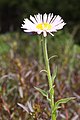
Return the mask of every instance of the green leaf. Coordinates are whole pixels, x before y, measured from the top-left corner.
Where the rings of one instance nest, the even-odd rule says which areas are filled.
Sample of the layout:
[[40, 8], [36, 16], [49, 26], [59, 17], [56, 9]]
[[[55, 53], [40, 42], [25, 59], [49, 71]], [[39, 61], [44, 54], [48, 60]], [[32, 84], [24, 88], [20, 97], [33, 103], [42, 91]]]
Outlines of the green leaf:
[[46, 91], [36, 87], [33, 87], [40, 92], [43, 96], [48, 97], [48, 93]]
[[54, 112], [58, 109], [60, 104], [69, 102], [70, 100], [74, 100], [75, 98], [76, 97], [71, 97], [69, 98], [65, 98], [58, 100], [55, 104], [53, 111]]
[[40, 92], [43, 96], [47, 98], [48, 102], [51, 102], [50, 98], [48, 97], [48, 93], [46, 91], [36, 87], [33, 87]]
[[55, 57], [59, 57], [56, 55], [54, 55], [50, 57], [49, 60], [50, 60]]
[[47, 99], [50, 104], [51, 100], [47, 95]]
[[51, 87], [49, 91], [53, 96], [54, 92], [54, 87], [56, 86], [52, 86], [52, 89]]
[[57, 106], [62, 103], [66, 103], [71, 100], [75, 99], [75, 97], [72, 97], [68, 98], [64, 98], [59, 100], [54, 104], [57, 105]]
[[54, 82], [55, 77], [56, 79], [57, 71], [57, 66], [54, 70], [53, 74], [52, 75], [52, 81]]
[[43, 72], [47, 73], [47, 71], [45, 70], [41, 70], [40, 73]]

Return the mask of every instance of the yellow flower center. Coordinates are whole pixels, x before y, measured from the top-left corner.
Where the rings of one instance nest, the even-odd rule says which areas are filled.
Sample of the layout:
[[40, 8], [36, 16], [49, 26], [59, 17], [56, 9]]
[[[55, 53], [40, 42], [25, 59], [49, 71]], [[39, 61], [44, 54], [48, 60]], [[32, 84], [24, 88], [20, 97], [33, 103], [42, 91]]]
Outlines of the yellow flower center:
[[37, 24], [36, 27], [37, 29], [42, 30], [50, 30], [52, 27], [52, 25], [48, 23], [39, 23], [41, 24]]

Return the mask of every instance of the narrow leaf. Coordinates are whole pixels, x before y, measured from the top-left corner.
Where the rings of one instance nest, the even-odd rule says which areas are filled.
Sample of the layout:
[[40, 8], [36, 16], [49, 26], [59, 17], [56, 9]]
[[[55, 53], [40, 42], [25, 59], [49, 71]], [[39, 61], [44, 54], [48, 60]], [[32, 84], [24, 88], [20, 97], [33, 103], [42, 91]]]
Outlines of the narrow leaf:
[[40, 73], [43, 72], [47, 73], [47, 71], [45, 70], [41, 70]]
[[57, 71], [57, 66], [54, 70], [53, 74], [52, 75], [52, 81], [54, 82], [55, 77], [56, 79]]
[[75, 98], [76, 97], [71, 97], [69, 98], [65, 98], [58, 100], [55, 104], [53, 111], [54, 112], [58, 109], [60, 104], [69, 102], [70, 100], [74, 100]]
[[56, 55], [54, 55], [50, 57], [49, 60], [50, 60], [55, 57], [59, 57]]
[[51, 100], [47, 95], [47, 99], [50, 104]]
[[54, 92], [54, 87], [56, 86], [52, 86], [52, 89], [51, 87], [49, 91], [53, 96]]
[[43, 96], [48, 97], [48, 93], [46, 91], [36, 87], [33, 87], [40, 92]]
[[66, 103], [71, 100], [75, 99], [75, 97], [71, 97], [69, 98], [65, 98], [58, 100], [55, 104], [55, 106], [57, 106], [62, 103]]

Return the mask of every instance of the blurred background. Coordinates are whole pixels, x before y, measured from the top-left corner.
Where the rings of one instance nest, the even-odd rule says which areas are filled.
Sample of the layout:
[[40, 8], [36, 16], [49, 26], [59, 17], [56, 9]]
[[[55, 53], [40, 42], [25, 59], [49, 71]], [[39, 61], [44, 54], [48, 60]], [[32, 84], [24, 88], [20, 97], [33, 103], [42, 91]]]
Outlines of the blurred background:
[[23, 19], [32, 15], [39, 13], [43, 14], [46, 13], [52, 13], [55, 15], [60, 15], [64, 20], [67, 24], [65, 25], [64, 29], [57, 32], [54, 37], [48, 35], [48, 48], [49, 56], [50, 58], [53, 54], [59, 56], [52, 59], [51, 58], [50, 64], [51, 68], [51, 72], [53, 72], [56, 66], [58, 67], [57, 78], [56, 76], [55, 83], [55, 101], [56, 101], [61, 98], [72, 96], [76, 97], [76, 99], [65, 105], [63, 104], [61, 105], [62, 109], [57, 110], [57, 120], [80, 120], [80, 0], [25, 0], [0, 0], [0, 120], [50, 120], [50, 108], [45, 98], [38, 92], [34, 89], [34, 86], [36, 86], [46, 90], [48, 90], [47, 79], [45, 73], [40, 73], [40, 69], [44, 69], [44, 61], [42, 57], [42, 53], [41, 49], [39, 45], [40, 38], [38, 35], [34, 34], [30, 34], [24, 33], [22, 29], [21, 28], [21, 24], [23, 23]]

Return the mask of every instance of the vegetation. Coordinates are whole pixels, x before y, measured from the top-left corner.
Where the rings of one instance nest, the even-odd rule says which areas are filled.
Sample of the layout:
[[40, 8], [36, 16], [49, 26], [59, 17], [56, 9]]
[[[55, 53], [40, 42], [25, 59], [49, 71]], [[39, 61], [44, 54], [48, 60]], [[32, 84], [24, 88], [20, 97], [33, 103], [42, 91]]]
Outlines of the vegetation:
[[[23, 33], [22, 34], [18, 32], [14, 32], [14, 33], [1, 34], [0, 37], [0, 119], [3, 120], [10, 120], [8, 119], [16, 120], [20, 120], [18, 119], [25, 120], [49, 120], [50, 116], [50, 108], [48, 104], [42, 95], [34, 89], [34, 86], [46, 90], [48, 90], [47, 82], [45, 73], [43, 74], [40, 72], [43, 67], [44, 70], [43, 60], [41, 60], [41, 62], [36, 58], [39, 58], [39, 54], [38, 43], [39, 45], [38, 36], [36, 35], [27, 35]], [[54, 70], [56, 65], [58, 66], [58, 71], [57, 76], [55, 82], [55, 92], [56, 96], [55, 101], [56, 101], [62, 98], [73, 96], [77, 98], [66, 105], [62, 104], [62, 109], [57, 111], [58, 115], [57, 120], [64, 119], [62, 120], [75, 119], [73, 118], [79, 119], [79, 109], [80, 111], [79, 104], [79, 99], [80, 77], [80, 69], [79, 71], [80, 65], [80, 47], [73, 42], [73, 38], [69, 33], [69, 32], [62, 31], [55, 34], [55, 37], [48, 36], [48, 43], [49, 57], [53, 55], [57, 55], [58, 56], [52, 59], [51, 60], [51, 71], [53, 71]]]

